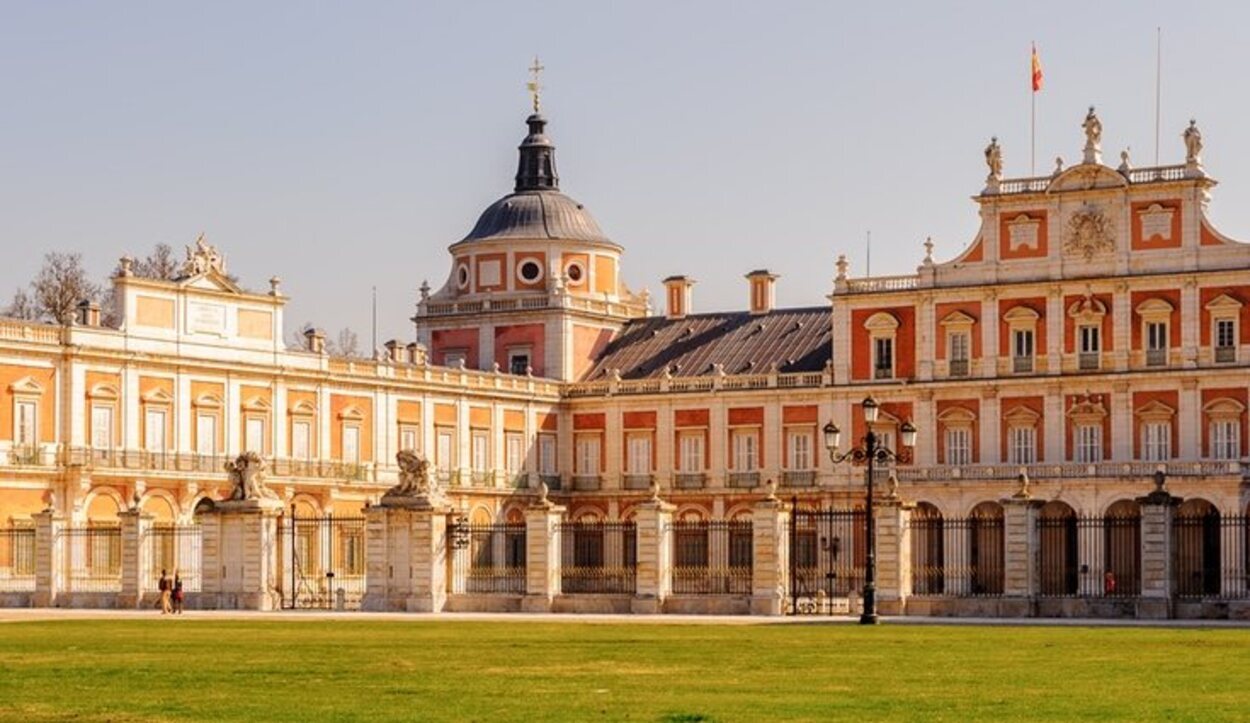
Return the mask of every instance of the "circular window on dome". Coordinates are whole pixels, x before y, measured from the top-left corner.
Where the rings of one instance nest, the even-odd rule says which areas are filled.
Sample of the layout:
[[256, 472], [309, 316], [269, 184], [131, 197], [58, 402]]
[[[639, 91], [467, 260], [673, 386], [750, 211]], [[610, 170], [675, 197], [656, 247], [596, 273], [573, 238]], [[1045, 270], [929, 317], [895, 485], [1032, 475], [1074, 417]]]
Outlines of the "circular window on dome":
[[470, 281], [470, 271], [467, 264], [461, 263], [457, 269], [457, 284], [459, 289], [467, 289]]
[[536, 283], [542, 278], [543, 272], [541, 265], [537, 260], [529, 259], [522, 262], [517, 269], [517, 276], [519, 280], [525, 283]]
[[566, 266], [565, 273], [570, 283], [574, 285], [578, 285], [582, 283], [585, 275], [585, 271], [581, 263], [575, 261], [570, 263]]

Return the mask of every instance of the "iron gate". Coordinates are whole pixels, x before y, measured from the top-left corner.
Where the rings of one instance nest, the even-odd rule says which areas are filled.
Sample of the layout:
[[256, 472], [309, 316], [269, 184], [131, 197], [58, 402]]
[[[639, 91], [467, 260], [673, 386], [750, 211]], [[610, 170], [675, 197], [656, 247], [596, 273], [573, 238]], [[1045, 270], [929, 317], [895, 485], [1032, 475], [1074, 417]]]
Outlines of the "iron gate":
[[849, 612], [849, 594], [854, 591], [862, 593], [863, 578], [866, 567], [865, 519], [864, 510], [800, 509], [797, 504], [792, 504], [789, 525], [789, 614], [833, 614], [837, 612]]
[[280, 521], [280, 555], [283, 560], [283, 605], [289, 609], [323, 609], [358, 610], [366, 591], [365, 564], [365, 518], [361, 516], [323, 516], [301, 517], [292, 512]]

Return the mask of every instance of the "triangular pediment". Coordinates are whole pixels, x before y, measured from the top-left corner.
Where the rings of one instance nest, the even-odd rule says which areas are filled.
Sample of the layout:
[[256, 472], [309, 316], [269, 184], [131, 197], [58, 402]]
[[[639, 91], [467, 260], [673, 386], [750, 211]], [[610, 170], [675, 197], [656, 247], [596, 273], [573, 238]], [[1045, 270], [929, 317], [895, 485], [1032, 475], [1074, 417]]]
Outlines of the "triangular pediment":
[[938, 420], [948, 425], [961, 424], [973, 424], [976, 420], [976, 415], [971, 411], [963, 407], [950, 407], [937, 416]]
[[1158, 400], [1153, 400], [1135, 410], [1135, 414], [1139, 417], [1144, 419], [1165, 420], [1170, 420], [1175, 414], [1176, 409]]
[[93, 399], [116, 399], [120, 396], [116, 387], [110, 384], [102, 383], [93, 385], [87, 395]]
[[1002, 417], [1008, 424], [1008, 426], [1035, 426], [1040, 419], [1041, 415], [1027, 406], [1021, 404], [1014, 407]]
[[1144, 301], [1136, 307], [1135, 311], [1141, 316], [1156, 315], [1166, 315], [1171, 313], [1174, 309], [1173, 305], [1169, 302], [1162, 298], [1154, 297]]
[[864, 326], [866, 329], [874, 331], [891, 331], [896, 330], [899, 326], [899, 321], [893, 315], [886, 312], [877, 312], [871, 316], [865, 321]]
[[312, 403], [306, 400], [300, 400], [293, 405], [290, 409], [290, 414], [303, 415], [310, 415], [315, 414], [316, 408]]
[[234, 294], [241, 294], [246, 293], [226, 275], [215, 269], [210, 269], [198, 274], [178, 279], [177, 283], [184, 288], [208, 291], [223, 292]]
[[1081, 164], [1067, 169], [1061, 172], [1054, 177], [1047, 189], [1047, 193], [1055, 193], [1112, 188], [1125, 188], [1129, 185], [1127, 179], [1120, 173], [1109, 167], [1096, 164]]
[[967, 326], [975, 324], [976, 319], [962, 311], [956, 310], [942, 318], [941, 324], [947, 326]]
[[1227, 294], [1221, 294], [1205, 304], [1205, 308], [1209, 311], [1222, 310], [1229, 310], [1240, 309], [1243, 305], [1241, 302]]
[[1223, 397], [1218, 399], [1213, 400], [1204, 406], [1204, 412], [1209, 415], [1215, 417], [1238, 417], [1245, 411], [1246, 407], [1242, 402], [1230, 397]]
[[1026, 323], [1031, 322], [1035, 322], [1041, 317], [1037, 312], [1025, 305], [1017, 305], [1012, 308], [1003, 315], [1003, 320], [1009, 323], [1016, 322]]
[[161, 388], [156, 388], [149, 391], [141, 396], [142, 401], [146, 403], [161, 404], [169, 404], [173, 402], [173, 398], [168, 392]]
[[25, 376], [14, 381], [9, 387], [9, 391], [14, 394], [37, 395], [44, 393], [44, 387], [34, 380], [33, 377]]

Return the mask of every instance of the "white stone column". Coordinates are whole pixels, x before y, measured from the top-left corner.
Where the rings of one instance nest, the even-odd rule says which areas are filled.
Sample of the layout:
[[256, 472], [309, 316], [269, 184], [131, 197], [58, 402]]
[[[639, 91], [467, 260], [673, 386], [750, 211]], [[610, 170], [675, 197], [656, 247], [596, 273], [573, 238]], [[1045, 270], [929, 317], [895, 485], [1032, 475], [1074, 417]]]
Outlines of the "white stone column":
[[603, 442], [605, 470], [603, 474], [603, 482], [601, 488], [605, 490], [618, 490], [623, 486], [622, 473], [624, 469], [623, 430], [623, 414], [621, 408], [617, 405], [613, 405], [606, 411], [606, 423], [604, 433], [605, 437]]
[[1128, 382], [1116, 382], [1113, 386], [1110, 402], [1111, 420], [1111, 453], [1113, 461], [1130, 461], [1133, 457], [1133, 423], [1132, 394]]
[[1201, 441], [1205, 432], [1202, 422], [1202, 413], [1197, 378], [1181, 379], [1181, 387], [1178, 397], [1178, 409], [1173, 430], [1179, 443], [1178, 448], [1179, 458], [1183, 460], [1198, 460], [1201, 456]]
[[980, 463], [985, 464], [997, 464], [1001, 462], [1001, 432], [1000, 405], [996, 390], [992, 389], [983, 390], [980, 406], [979, 425], [979, 441]]
[[555, 597], [561, 594], [561, 561], [562, 545], [560, 523], [567, 508], [547, 501], [545, 495], [526, 510], [526, 594], [522, 601], [522, 610], [526, 612], [550, 612]]
[[709, 405], [708, 447], [710, 463], [707, 469], [707, 487], [713, 489], [722, 489], [728, 486], [729, 454], [729, 438], [728, 411], [723, 396], [718, 396], [714, 402]]
[[[1004, 560], [1005, 574], [1003, 595], [1007, 597], [1028, 600], [1038, 591], [1038, 567], [1037, 560], [1038, 550], [1036, 524], [1037, 512], [1043, 503], [1026, 496], [1017, 496], [1002, 500], [1004, 512]], [[1017, 610], [1016, 615], [1026, 614], [1028, 610]]]
[[191, 378], [183, 371], [179, 371], [175, 376], [173, 414], [174, 436], [171, 447], [178, 452], [189, 453], [194, 452], [192, 432], [194, 422], [193, 407], [191, 395]]
[[637, 547], [636, 568], [636, 588], [635, 597], [631, 602], [632, 613], [655, 614], [663, 612], [664, 602], [671, 592], [672, 558], [671, 531], [672, 514], [674, 506], [655, 497], [638, 505], [635, 518]]
[[655, 476], [656, 482], [662, 490], [672, 490], [674, 482], [673, 475], [675, 454], [674, 449], [675, 441], [673, 423], [673, 413], [670, 405], [664, 404], [657, 412], [657, 418], [655, 434], [655, 445], [656, 463]]
[[1044, 411], [1044, 455], [1040, 456], [1038, 460], [1053, 464], [1065, 461], [1065, 430], [1067, 419], [1064, 408], [1064, 398], [1062, 390], [1059, 384], [1048, 384], [1045, 388], [1045, 393], [1043, 405]]
[[84, 447], [89, 446], [88, 429], [88, 423], [90, 412], [90, 400], [86, 399], [87, 390], [85, 382], [86, 368], [81, 364], [75, 364], [72, 360], [68, 363], [69, 367], [68, 382], [64, 393], [70, 401], [65, 407], [68, 411], [66, 420], [70, 426], [63, 436], [72, 447]]
[[1171, 495], [1165, 488], [1161, 476], [1156, 482], [1156, 489], [1148, 495], [1138, 499], [1141, 511], [1141, 598], [1138, 608], [1138, 617], [1150, 619], [1163, 619], [1171, 617], [1172, 587], [1172, 526], [1175, 510], [1182, 500]]
[[[143, 594], [152, 588], [153, 574], [148, 536], [153, 516], [135, 509], [119, 512], [121, 527], [121, 592], [117, 600], [118, 608], [130, 608], [143, 607]], [[174, 571], [170, 569], [169, 574], [172, 580]]]
[[786, 506], [770, 492], [769, 497], [757, 503], [753, 509], [753, 558], [751, 615], [783, 615], [788, 561], [788, 547], [784, 527], [786, 516]]
[[1199, 292], [1196, 279], [1189, 278], [1184, 280], [1181, 290], [1181, 355], [1183, 366], [1187, 368], [1193, 368], [1197, 366], [1199, 355], [1201, 323]]
[[[1132, 357], [1131, 340], [1132, 320], [1131, 298], [1127, 283], [1121, 282], [1116, 285], [1112, 302], [1112, 313], [1113, 317], [1111, 339], [1112, 353], [1112, 368], [1117, 371], [1127, 371]], [[1142, 344], [1144, 349], [1146, 344], [1143, 337]]]
[[140, 422], [141, 412], [141, 402], [139, 388], [139, 373], [132, 367], [126, 367], [122, 374], [122, 388], [121, 411], [123, 430], [122, 442], [124, 449], [133, 450], [141, 449], [144, 445], [141, 436]]
[[35, 539], [35, 568], [36, 586], [31, 603], [33, 607], [50, 607], [55, 606], [66, 585], [66, 550], [63, 533], [66, 526], [66, 519], [52, 510], [45, 510], [33, 515], [36, 530]]
[[917, 316], [917, 356], [916, 360], [917, 378], [921, 381], [927, 381], [934, 378], [934, 362], [936, 358], [935, 341], [936, 330], [934, 302], [931, 294], [926, 294], [919, 304], [919, 312]]
[[982, 357], [979, 367], [981, 377], [992, 378], [997, 376], [997, 370], [999, 350], [999, 325], [998, 302], [996, 294], [988, 292], [982, 301], [982, 315], [980, 331], [982, 335]]
[[275, 500], [218, 501], [214, 510], [202, 515], [203, 535], [203, 549], [201, 607], [213, 609], [273, 610], [281, 606], [278, 558], [278, 523], [282, 504]]
[[874, 511], [876, 538], [876, 592], [880, 613], [887, 615], [904, 614], [906, 600], [911, 590], [911, 551], [909, 521], [912, 506], [896, 498], [888, 497], [879, 501]]

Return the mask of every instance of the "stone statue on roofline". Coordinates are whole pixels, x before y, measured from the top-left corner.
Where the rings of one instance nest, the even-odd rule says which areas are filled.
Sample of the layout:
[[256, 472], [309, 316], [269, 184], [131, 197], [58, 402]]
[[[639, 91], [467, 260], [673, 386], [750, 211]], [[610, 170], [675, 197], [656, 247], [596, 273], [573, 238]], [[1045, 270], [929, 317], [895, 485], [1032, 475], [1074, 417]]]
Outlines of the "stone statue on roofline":
[[998, 142], [997, 137], [992, 137], [990, 143], [984, 150], [985, 159], [989, 172], [986, 183], [1002, 179], [1003, 164], [1002, 149]]
[[1202, 165], [1201, 154], [1203, 147], [1202, 134], [1196, 124], [1196, 120], [1191, 119], [1189, 125], [1182, 134], [1186, 149], [1186, 175], [1202, 175]]
[[1101, 163], [1101, 150], [1102, 124], [1095, 111], [1095, 107], [1091, 105], [1082, 125], [1086, 138], [1083, 163]]

